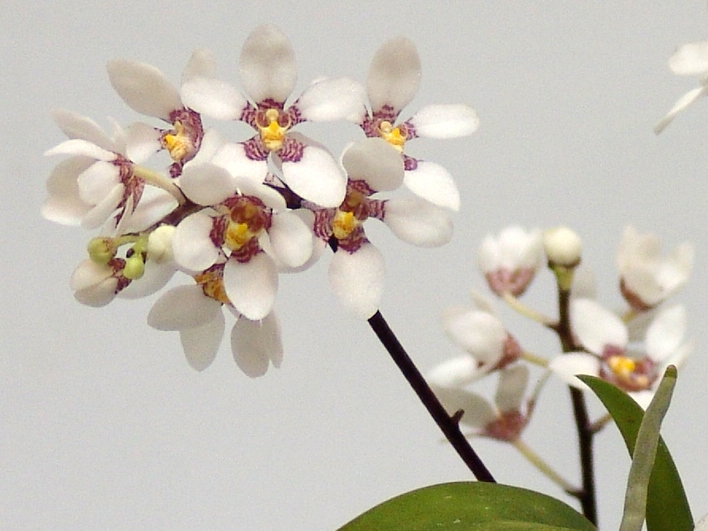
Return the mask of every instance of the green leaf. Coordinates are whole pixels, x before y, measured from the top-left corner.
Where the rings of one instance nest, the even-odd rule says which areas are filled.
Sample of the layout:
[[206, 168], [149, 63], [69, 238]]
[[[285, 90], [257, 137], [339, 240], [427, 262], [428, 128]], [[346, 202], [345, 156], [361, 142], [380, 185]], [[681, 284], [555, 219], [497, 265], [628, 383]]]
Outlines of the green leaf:
[[[648, 531], [693, 531], [693, 518], [679, 474], [664, 441], [660, 437], [653, 469], [648, 486], [646, 520]], [[617, 425], [628, 449], [630, 456], [633, 455], [638, 431], [644, 415], [643, 409], [626, 393], [612, 384], [595, 377], [583, 375], [578, 377], [592, 389], [605, 406]]]
[[595, 526], [579, 513], [559, 500], [536, 492], [511, 486], [479, 482], [460, 482], [429, 486], [400, 495], [371, 509], [344, 526], [338, 531], [399, 531], [443, 531], [447, 530], [460, 531], [466, 530], [479, 531], [596, 531]]

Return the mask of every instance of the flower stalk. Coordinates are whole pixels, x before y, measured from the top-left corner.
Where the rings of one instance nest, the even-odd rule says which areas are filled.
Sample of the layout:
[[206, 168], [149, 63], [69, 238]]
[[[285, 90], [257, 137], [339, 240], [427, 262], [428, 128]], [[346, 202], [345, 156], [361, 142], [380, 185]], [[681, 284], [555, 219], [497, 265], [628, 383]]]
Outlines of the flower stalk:
[[471, 446], [460, 429], [457, 415], [450, 416], [435, 395], [391, 329], [381, 313], [377, 311], [368, 321], [370, 326], [417, 395], [440, 428], [447, 439], [470, 470], [479, 481], [490, 482], [496, 481], [480, 458]]

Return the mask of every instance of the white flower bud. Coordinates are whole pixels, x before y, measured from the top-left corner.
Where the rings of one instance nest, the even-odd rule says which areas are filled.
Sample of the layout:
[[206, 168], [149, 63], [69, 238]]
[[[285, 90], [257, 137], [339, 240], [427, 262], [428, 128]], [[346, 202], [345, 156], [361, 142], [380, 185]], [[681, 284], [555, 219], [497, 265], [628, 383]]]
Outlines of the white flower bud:
[[550, 266], [573, 267], [579, 264], [581, 258], [582, 244], [580, 237], [572, 230], [564, 226], [561, 226], [545, 230], [543, 236], [543, 245]]
[[157, 228], [149, 235], [147, 247], [147, 259], [160, 263], [168, 262], [173, 260], [172, 245], [172, 237], [176, 228], [171, 225], [162, 225]]

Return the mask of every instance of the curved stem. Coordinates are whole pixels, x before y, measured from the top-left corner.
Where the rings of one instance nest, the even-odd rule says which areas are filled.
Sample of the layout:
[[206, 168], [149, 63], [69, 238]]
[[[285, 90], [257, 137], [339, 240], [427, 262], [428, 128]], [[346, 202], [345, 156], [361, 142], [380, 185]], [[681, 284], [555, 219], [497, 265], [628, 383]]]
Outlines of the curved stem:
[[521, 439], [517, 439], [512, 443], [517, 450], [532, 464], [549, 479], [558, 485], [571, 495], [577, 495], [578, 489], [566, 480], [551, 467], [534, 451]]
[[461, 431], [458, 423], [460, 415], [456, 414], [452, 417], [448, 414], [400, 343], [380, 312], [378, 310], [368, 321], [370, 326], [390, 355], [428, 411], [442, 431], [446, 438], [455, 449], [470, 470], [479, 481], [495, 482], [494, 478], [469, 443]]
[[554, 320], [527, 306], [511, 293], [509, 291], [502, 293], [501, 297], [511, 308], [521, 315], [537, 322], [545, 326], [551, 326], [555, 324]]

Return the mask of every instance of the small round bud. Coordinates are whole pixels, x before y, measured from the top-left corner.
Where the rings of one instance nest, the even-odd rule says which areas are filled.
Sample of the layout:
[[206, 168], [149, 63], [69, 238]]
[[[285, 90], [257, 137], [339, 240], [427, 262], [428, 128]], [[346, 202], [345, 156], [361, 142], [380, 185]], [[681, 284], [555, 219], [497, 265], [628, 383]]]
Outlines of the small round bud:
[[581, 259], [582, 243], [580, 237], [572, 230], [564, 226], [560, 226], [544, 231], [543, 242], [545, 252], [551, 267], [558, 266], [569, 268], [575, 267], [579, 264]]
[[171, 225], [161, 225], [150, 233], [147, 244], [147, 258], [157, 263], [170, 262], [173, 258], [171, 240], [176, 228]]
[[130, 280], [135, 280], [143, 276], [145, 267], [145, 265], [142, 257], [140, 253], [135, 253], [127, 259], [123, 271], [123, 276]]
[[87, 247], [88, 253], [91, 260], [96, 263], [105, 265], [106, 264], [115, 257], [117, 250], [117, 246], [113, 238], [103, 237], [97, 237], [90, 240], [90, 241]]

